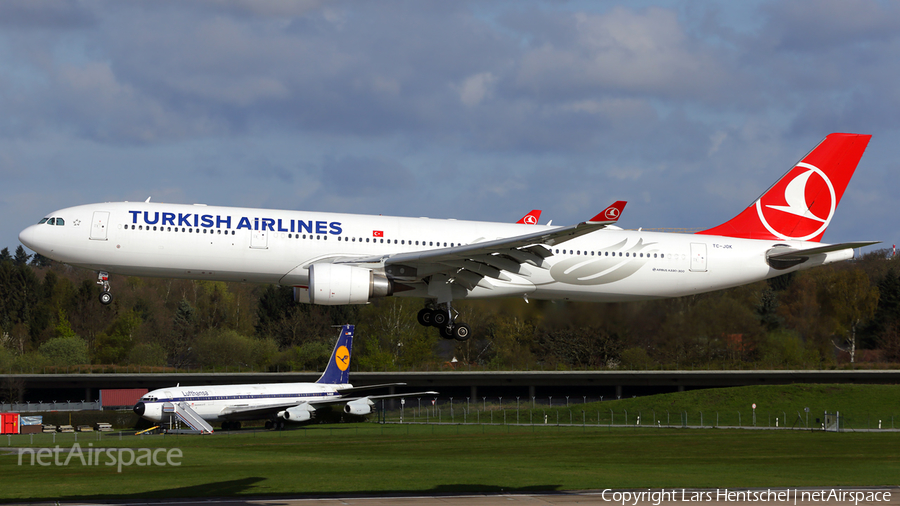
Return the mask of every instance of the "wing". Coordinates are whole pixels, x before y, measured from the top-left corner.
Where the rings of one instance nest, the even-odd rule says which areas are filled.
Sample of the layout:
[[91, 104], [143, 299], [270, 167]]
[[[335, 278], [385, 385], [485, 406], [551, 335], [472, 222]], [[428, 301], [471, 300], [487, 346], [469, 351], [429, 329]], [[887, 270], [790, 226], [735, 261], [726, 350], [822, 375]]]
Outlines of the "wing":
[[512, 237], [452, 247], [370, 257], [339, 259], [334, 262], [357, 265], [374, 264], [383, 265], [388, 276], [398, 281], [417, 282], [429, 276], [442, 275], [450, 282], [471, 290], [480, 285], [486, 288], [491, 286], [482, 284], [483, 277], [488, 277], [504, 281], [512, 280], [501, 271], [506, 271], [524, 276], [531, 276], [525, 264], [546, 269], [544, 259], [552, 255], [550, 247], [607, 227], [617, 222], [626, 202], [617, 201], [589, 220], [575, 225], [539, 231]]
[[348, 402], [364, 398], [373, 399], [373, 400], [428, 395], [438, 395], [434, 391], [368, 396], [353, 396], [363, 391], [406, 385], [406, 383], [393, 383], [389, 384], [370, 385], [348, 388], [338, 390], [339, 395], [320, 399], [299, 402], [295, 401], [276, 403], [258, 406], [230, 406], [223, 409], [218, 415], [222, 418], [236, 420], [241, 419], [245, 420], [255, 417], [267, 417], [276, 414], [289, 408], [300, 406], [305, 404], [313, 410], [319, 407], [344, 404]]
[[370, 396], [365, 396], [350, 398], [346, 398], [340, 399], [344, 402], [348, 402], [364, 398], [373, 400], [399, 398], [409, 398], [419, 396], [427, 396], [439, 395], [439, 393], [435, 391], [425, 391], [421, 392], [416, 392], [397, 394], [376, 395]]

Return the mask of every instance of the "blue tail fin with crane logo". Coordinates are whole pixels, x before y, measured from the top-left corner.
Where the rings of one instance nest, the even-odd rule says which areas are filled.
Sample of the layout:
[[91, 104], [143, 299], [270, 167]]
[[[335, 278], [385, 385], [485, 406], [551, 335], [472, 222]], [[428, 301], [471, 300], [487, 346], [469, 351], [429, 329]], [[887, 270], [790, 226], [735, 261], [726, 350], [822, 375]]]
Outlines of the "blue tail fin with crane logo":
[[354, 334], [354, 325], [343, 325], [333, 352], [326, 368], [322, 376], [315, 382], [325, 384], [349, 384], [349, 370], [352, 347], [352, 341]]

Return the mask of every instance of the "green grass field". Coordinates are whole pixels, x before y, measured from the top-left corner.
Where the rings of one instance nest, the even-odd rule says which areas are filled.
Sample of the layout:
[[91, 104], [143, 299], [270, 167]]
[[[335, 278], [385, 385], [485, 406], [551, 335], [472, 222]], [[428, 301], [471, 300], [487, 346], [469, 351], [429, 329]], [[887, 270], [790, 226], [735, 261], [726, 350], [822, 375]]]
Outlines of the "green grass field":
[[[20, 467], [15, 447], [72, 447], [76, 435], [48, 435], [0, 437], [0, 501], [106, 498], [159, 498], [283, 494], [299, 495], [531, 491], [658, 487], [677, 488], [835, 486], [896, 486], [900, 475], [900, 432], [829, 432], [801, 430], [749, 430], [590, 426], [410, 425], [364, 423], [317, 426], [279, 432], [266, 431], [216, 434], [209, 436], [122, 436], [78, 434], [80, 448], [180, 448], [180, 466], [123, 467], [121, 474], [111, 465], [84, 466], [75, 459], [69, 466], [31, 466], [26, 454]], [[887, 394], [878, 388], [862, 387], [877, 398]], [[860, 391], [851, 390], [849, 396], [859, 397]], [[690, 391], [673, 397], [697, 395]], [[826, 388], [819, 395], [834, 395]]]

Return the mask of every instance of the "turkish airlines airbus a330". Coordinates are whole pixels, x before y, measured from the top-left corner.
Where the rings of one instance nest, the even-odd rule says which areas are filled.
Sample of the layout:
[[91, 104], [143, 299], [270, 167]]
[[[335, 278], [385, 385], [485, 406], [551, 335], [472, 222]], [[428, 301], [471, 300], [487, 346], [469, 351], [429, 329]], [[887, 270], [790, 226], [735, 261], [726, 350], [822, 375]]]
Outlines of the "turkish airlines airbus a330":
[[122, 202], [84, 205], [55, 211], [20, 233], [20, 241], [27, 247], [53, 260], [98, 271], [104, 305], [112, 302], [108, 273], [292, 285], [296, 301], [326, 305], [363, 304], [384, 296], [418, 297], [426, 300], [418, 322], [438, 327], [443, 338], [468, 339], [469, 326], [457, 320], [451, 301], [470, 298], [513, 297], [608, 302], [680, 296], [728, 288], [853, 257], [852, 249], [877, 242], [819, 243], [869, 141], [870, 135], [835, 133], [827, 137], [752, 204], [730, 221], [693, 235], [621, 229], [614, 226], [626, 202], [616, 202], [588, 221], [569, 226], [536, 225], [533, 213], [517, 223], [500, 223], [174, 204]]

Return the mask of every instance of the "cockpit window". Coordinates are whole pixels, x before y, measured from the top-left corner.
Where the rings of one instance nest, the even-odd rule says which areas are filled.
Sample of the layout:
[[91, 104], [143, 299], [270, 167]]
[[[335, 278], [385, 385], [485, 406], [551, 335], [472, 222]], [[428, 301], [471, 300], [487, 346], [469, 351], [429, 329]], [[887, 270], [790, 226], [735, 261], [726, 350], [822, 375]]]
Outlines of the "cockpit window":
[[65, 225], [65, 222], [63, 218], [60, 218], [52, 217], [50, 218], [44, 218], [37, 224], [44, 224], [61, 226]]

